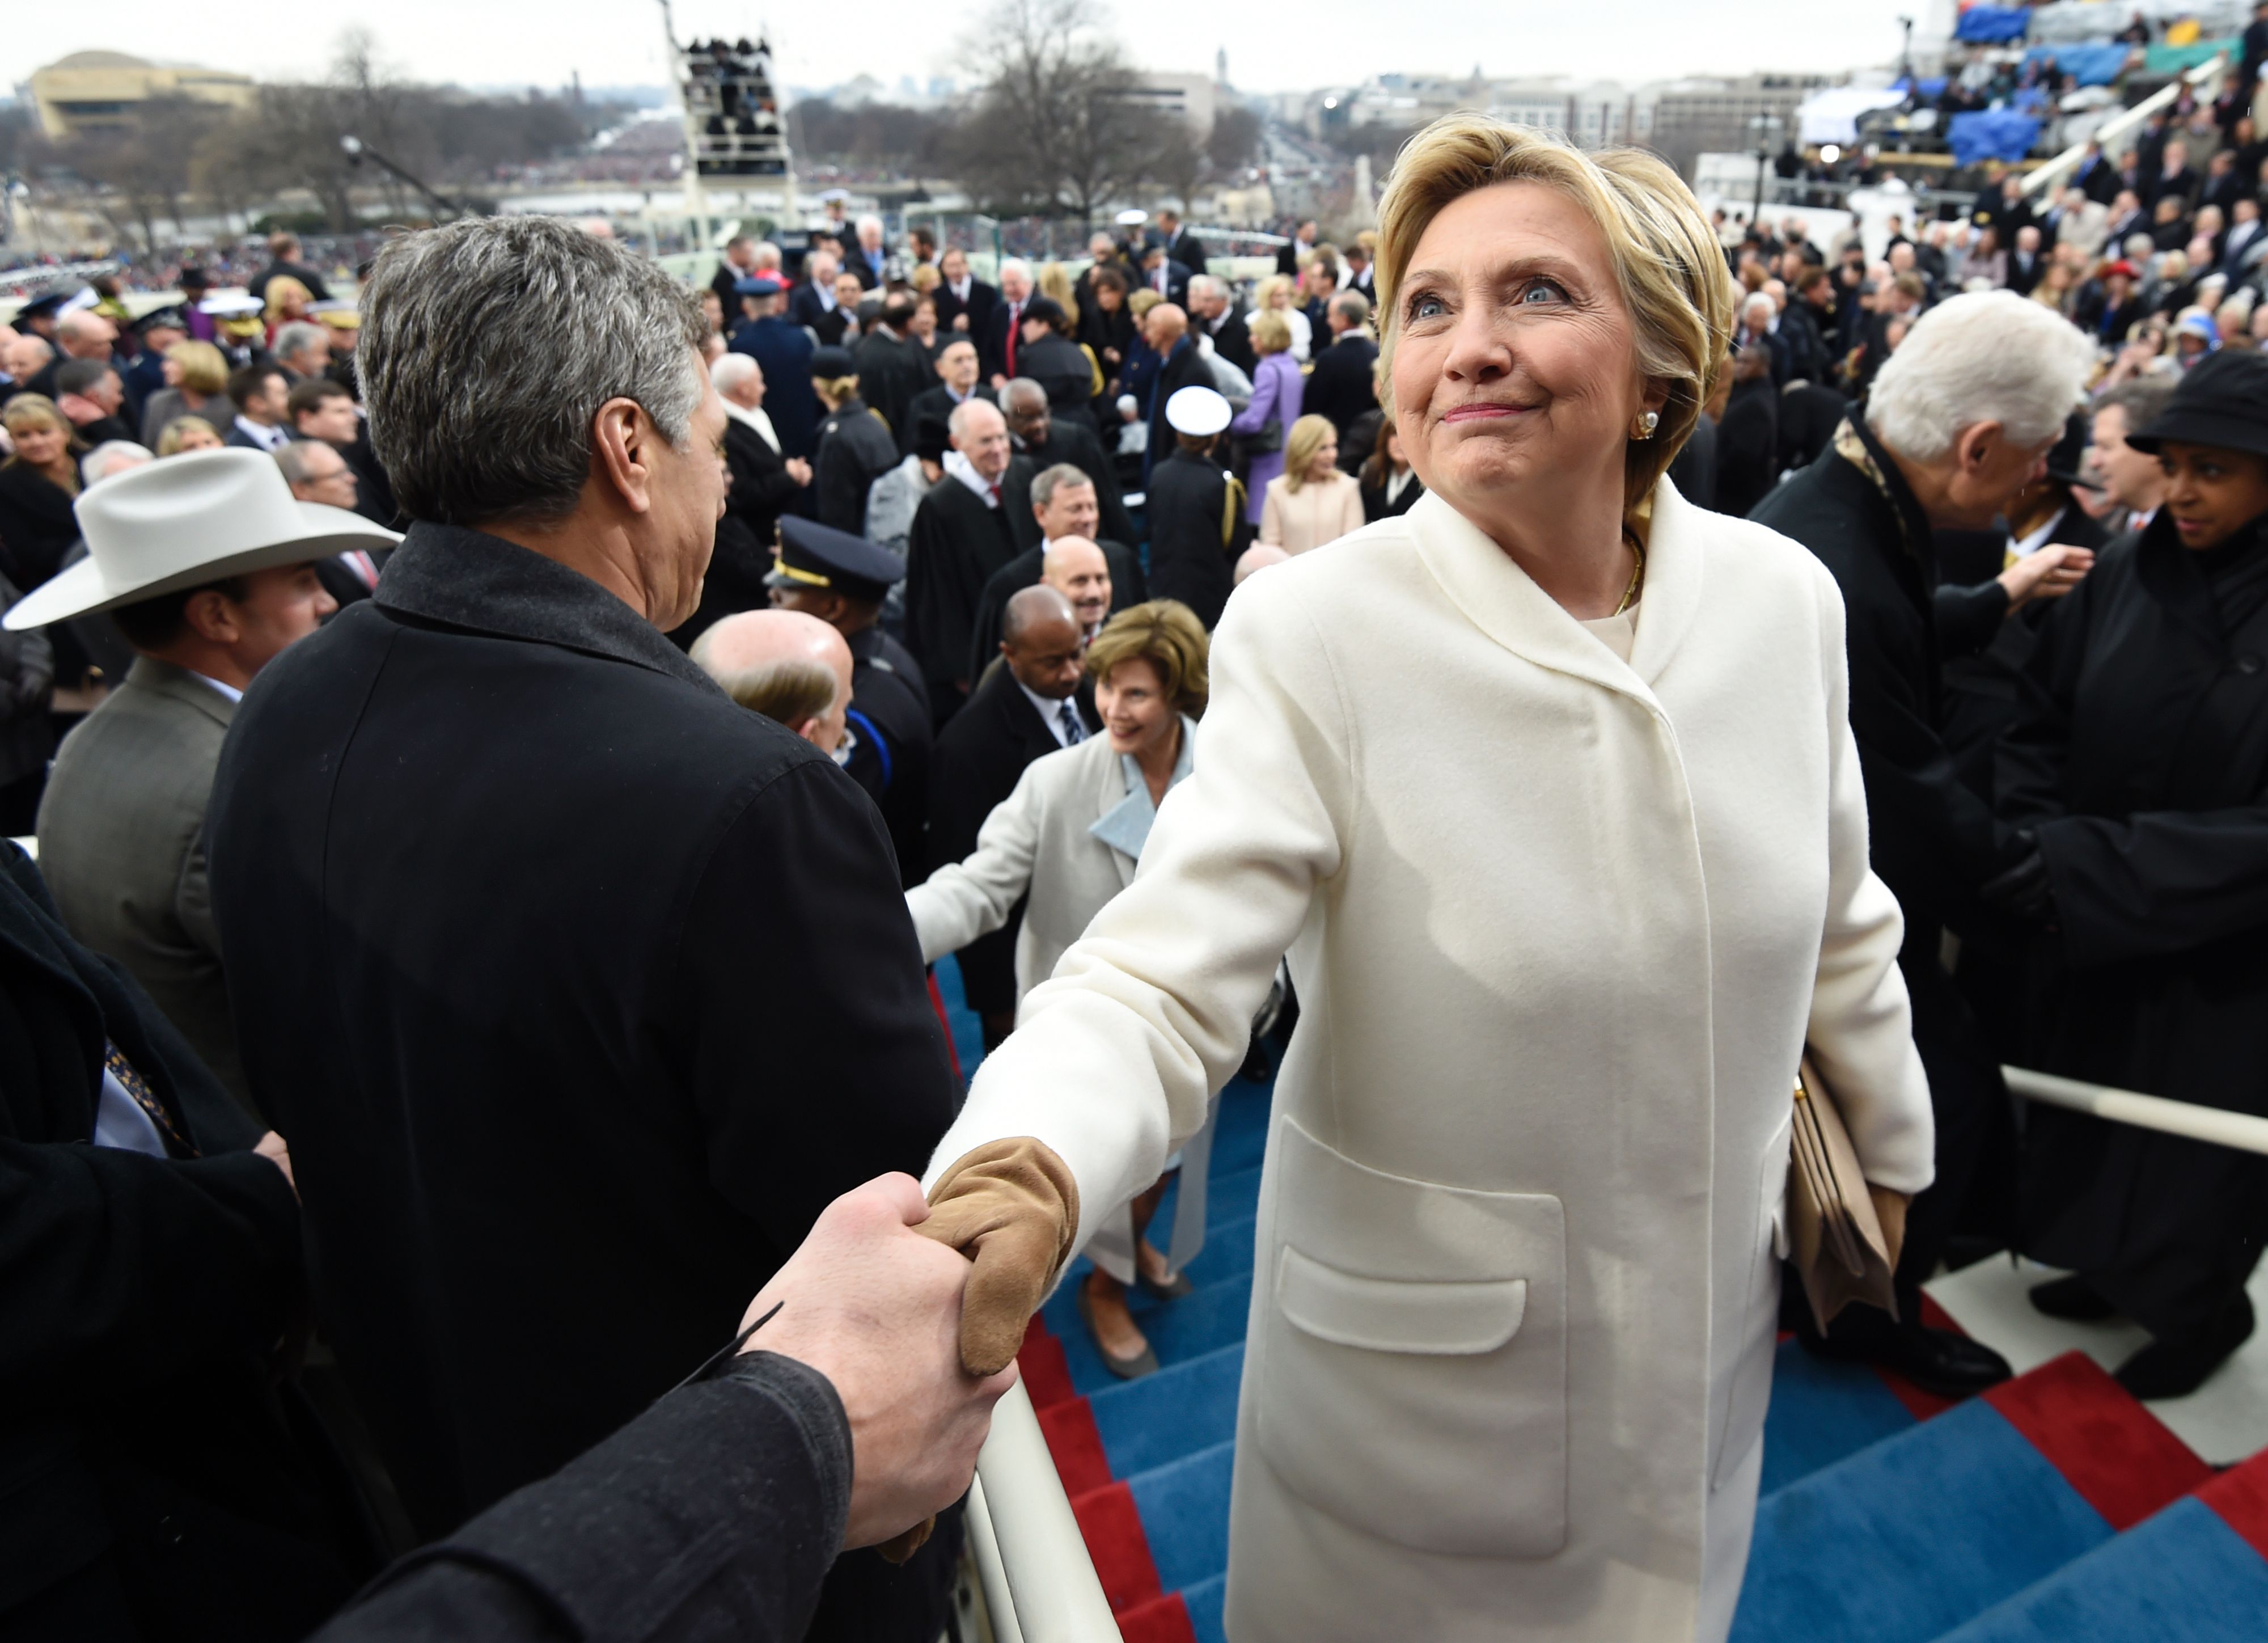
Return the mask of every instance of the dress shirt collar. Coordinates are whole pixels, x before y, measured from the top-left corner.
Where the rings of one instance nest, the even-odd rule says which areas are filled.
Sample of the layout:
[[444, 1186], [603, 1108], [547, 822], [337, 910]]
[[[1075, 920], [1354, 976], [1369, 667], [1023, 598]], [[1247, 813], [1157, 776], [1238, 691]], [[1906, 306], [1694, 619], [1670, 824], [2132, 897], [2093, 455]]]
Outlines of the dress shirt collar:
[[988, 480], [976, 471], [963, 453], [956, 450], [949, 450], [945, 455], [943, 465], [946, 473], [967, 487], [990, 508], [1000, 506], [998, 481]]
[[1016, 679], [1017, 687], [1032, 704], [1060, 747], [1075, 745], [1067, 735], [1062, 721], [1062, 711], [1065, 705], [1070, 705], [1075, 717], [1078, 712], [1075, 698], [1049, 699], [1032, 690], [1020, 679]]
[[546, 644], [639, 667], [678, 679], [706, 692], [721, 693], [712, 680], [631, 607], [582, 574], [527, 549], [475, 529], [418, 521], [388, 559], [372, 600], [388, 611], [452, 627]]
[[243, 690], [192, 669], [188, 671], [193, 676], [232, 704], [240, 704], [243, 696]]
[[234, 428], [254, 441], [262, 449], [271, 453], [291, 441], [291, 433], [280, 426], [270, 427], [257, 424], [239, 414], [234, 417]]

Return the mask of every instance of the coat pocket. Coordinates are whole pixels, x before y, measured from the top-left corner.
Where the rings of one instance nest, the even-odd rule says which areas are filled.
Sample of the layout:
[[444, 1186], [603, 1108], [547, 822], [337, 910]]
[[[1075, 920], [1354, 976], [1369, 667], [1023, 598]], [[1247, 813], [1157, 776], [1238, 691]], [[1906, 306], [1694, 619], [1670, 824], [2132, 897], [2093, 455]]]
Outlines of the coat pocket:
[[1760, 1169], [1746, 1289], [1741, 1313], [1742, 1352], [1732, 1370], [1724, 1403], [1715, 1426], [1711, 1490], [1720, 1488], [1735, 1474], [1755, 1444], [1761, 1441], [1771, 1389], [1772, 1356], [1778, 1320], [1780, 1263], [1786, 1254], [1786, 1204], [1793, 1116], [1791, 1112], [1767, 1145]]
[[1566, 1539], [1565, 1244], [1563, 1206], [1557, 1197], [1448, 1187], [1386, 1174], [1353, 1161], [1315, 1139], [1287, 1115], [1279, 1120], [1274, 1219], [1255, 1385], [1258, 1446], [1271, 1471], [1293, 1495], [1339, 1521], [1393, 1543], [1440, 1555], [1542, 1558], [1560, 1551]]

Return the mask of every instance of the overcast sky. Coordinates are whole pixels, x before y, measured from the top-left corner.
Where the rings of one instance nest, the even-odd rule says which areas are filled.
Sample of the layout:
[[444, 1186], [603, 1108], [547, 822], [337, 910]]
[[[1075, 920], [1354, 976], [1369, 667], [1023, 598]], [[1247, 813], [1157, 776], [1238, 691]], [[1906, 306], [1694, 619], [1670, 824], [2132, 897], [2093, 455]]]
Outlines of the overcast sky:
[[[1373, 70], [1467, 74], [1476, 63], [1490, 76], [1565, 73], [1628, 80], [1770, 69], [1831, 70], [1896, 60], [1900, 11], [1926, 17], [1946, 0], [1849, 0], [1793, 8], [1783, 0], [1439, 0], [1407, 10], [1410, 26], [1396, 33], [1388, 21], [1399, 9], [1373, 0], [1311, 0], [1302, 4], [1192, 5], [1178, 0], [1146, 8], [1116, 0], [1117, 26], [1137, 61], [1151, 67], [1211, 71], [1215, 48], [1226, 48], [1233, 84], [1264, 92], [1357, 81]], [[579, 70], [585, 85], [661, 84], [668, 76], [655, 0], [341, 0], [283, 13], [246, 14], [229, 26], [175, 0], [110, 0], [93, 7], [26, 2], [0, 33], [0, 84], [18, 85], [36, 68], [77, 49], [108, 48], [280, 77], [319, 73], [340, 30], [359, 25], [375, 35], [381, 58], [416, 78], [475, 85], [557, 86]], [[819, 87], [868, 72], [887, 82], [952, 72], [958, 38], [985, 10], [982, 4], [912, 0], [839, 0], [794, 6], [681, 0], [675, 10], [681, 36], [753, 33], [769, 9], [785, 83]], [[1142, 26], [1153, 13], [1171, 26]]]

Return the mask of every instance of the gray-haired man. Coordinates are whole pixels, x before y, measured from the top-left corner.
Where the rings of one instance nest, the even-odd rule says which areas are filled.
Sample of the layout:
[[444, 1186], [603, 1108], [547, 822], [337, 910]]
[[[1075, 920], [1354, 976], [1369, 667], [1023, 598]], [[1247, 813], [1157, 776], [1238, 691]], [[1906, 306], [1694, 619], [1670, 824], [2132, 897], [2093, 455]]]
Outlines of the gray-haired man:
[[[950, 1117], [956, 1090], [882, 823], [870, 801], [817, 747], [735, 704], [664, 636], [695, 609], [725, 497], [724, 409], [699, 360], [705, 320], [691, 293], [635, 253], [554, 218], [467, 220], [393, 241], [372, 271], [357, 357], [372, 437], [413, 526], [373, 596], [345, 612], [247, 695], [223, 761], [210, 824], [215, 899], [253, 1086], [294, 1145], [327, 1327], [419, 1530], [438, 1536], [633, 1417], [731, 1338], [743, 1307], [836, 1195], [886, 1170], [917, 1168]], [[847, 1602], [862, 1637], [935, 1637], [954, 1546], [939, 1545], [910, 1577], [858, 1558], [837, 1573], [821, 1617]], [[579, 1345], [572, 1375], [543, 1374], [526, 1351], [571, 1318]]]

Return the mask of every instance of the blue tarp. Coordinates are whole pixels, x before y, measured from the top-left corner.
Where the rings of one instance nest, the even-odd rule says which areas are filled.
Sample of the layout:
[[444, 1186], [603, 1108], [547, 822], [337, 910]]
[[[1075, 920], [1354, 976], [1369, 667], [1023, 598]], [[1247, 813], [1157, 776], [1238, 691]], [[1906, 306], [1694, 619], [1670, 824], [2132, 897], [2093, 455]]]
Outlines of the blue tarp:
[[1956, 38], [1965, 42], [1984, 44], [2005, 43], [2020, 40], [2025, 36], [2029, 17], [2029, 8], [2006, 8], [1980, 4], [1971, 6], [1959, 14], [1955, 31]]
[[2004, 109], [1954, 114], [1948, 127], [1948, 138], [1957, 164], [1964, 167], [1993, 158], [2014, 162], [2027, 156], [2038, 137], [2043, 122], [2037, 117]]
[[2052, 57], [2060, 73], [2073, 76], [2081, 87], [2112, 84], [2133, 48], [2124, 43], [2095, 43], [2030, 47], [2025, 56], [2026, 66]]

